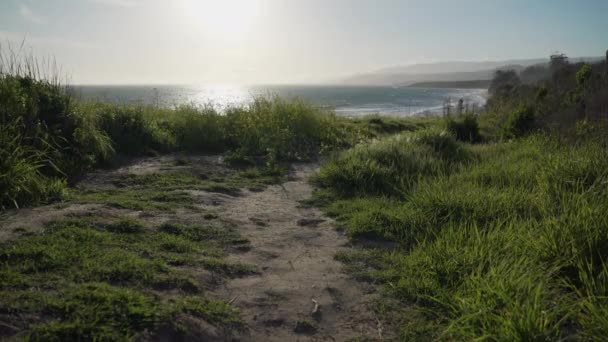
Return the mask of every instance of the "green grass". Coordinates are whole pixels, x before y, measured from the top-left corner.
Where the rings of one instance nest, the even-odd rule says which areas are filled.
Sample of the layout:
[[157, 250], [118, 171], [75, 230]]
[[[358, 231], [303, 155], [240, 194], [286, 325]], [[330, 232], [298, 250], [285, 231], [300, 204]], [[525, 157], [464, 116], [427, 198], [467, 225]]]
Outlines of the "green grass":
[[204, 191], [239, 195], [244, 188], [253, 191], [263, 190], [267, 186], [278, 182], [283, 178], [284, 169], [269, 170], [263, 167], [252, 167], [244, 170], [234, 169], [227, 169], [225, 174], [201, 175], [192, 170], [179, 171], [139, 175], [131, 174], [114, 176], [111, 180], [112, 187], [88, 187], [82, 186], [72, 193], [71, 200], [82, 203], [101, 203], [115, 208], [128, 209], [149, 212], [173, 212], [177, 209], [184, 209], [197, 210], [195, 198], [190, 191]]
[[447, 158], [438, 150], [414, 139], [380, 141], [370, 146], [360, 146], [327, 163], [313, 181], [322, 187], [315, 196], [329, 214], [335, 217], [351, 239], [358, 241], [383, 241], [392, 243], [393, 249], [370, 249], [341, 253], [337, 256], [358, 278], [382, 284], [382, 298], [377, 307], [378, 315], [399, 327], [401, 340], [483, 340], [514, 341], [575, 339], [600, 340], [605, 339], [608, 283], [606, 262], [607, 256], [608, 154], [599, 144], [585, 142], [575, 145], [563, 145], [553, 138], [533, 136], [526, 139], [503, 143], [473, 145], [451, 142], [450, 151], [462, 151]]
[[350, 131], [356, 131], [360, 137], [376, 138], [407, 132], [413, 132], [427, 128], [437, 127], [441, 124], [441, 120], [437, 118], [424, 118], [414, 117], [408, 118], [392, 117], [377, 115], [370, 115], [359, 118], [345, 119], [340, 122], [344, 127]]
[[227, 305], [207, 299], [200, 284], [185, 266], [199, 266], [219, 275], [235, 276], [252, 272], [251, 267], [226, 263], [221, 258], [227, 249], [245, 247], [249, 244], [229, 227], [218, 225], [203, 226], [168, 223], [156, 228], [130, 218], [123, 218], [107, 224], [95, 217], [67, 219], [51, 223], [43, 233], [23, 237], [12, 243], [4, 243], [0, 249], [0, 306], [7, 317], [22, 317], [15, 321], [22, 337], [34, 340], [54, 340], [89, 339], [106, 340], [127, 339], [170, 322], [179, 314], [191, 315], [202, 319], [213, 325], [237, 328], [241, 325], [237, 313]]
[[121, 209], [126, 209], [149, 212], [172, 212], [179, 208], [195, 209], [193, 196], [185, 192], [177, 191], [170, 193], [148, 189], [144, 190], [139, 190], [132, 188], [126, 188], [124, 189], [110, 189], [106, 190], [86, 189], [79, 191], [73, 195], [73, 200], [82, 203], [98, 203]]

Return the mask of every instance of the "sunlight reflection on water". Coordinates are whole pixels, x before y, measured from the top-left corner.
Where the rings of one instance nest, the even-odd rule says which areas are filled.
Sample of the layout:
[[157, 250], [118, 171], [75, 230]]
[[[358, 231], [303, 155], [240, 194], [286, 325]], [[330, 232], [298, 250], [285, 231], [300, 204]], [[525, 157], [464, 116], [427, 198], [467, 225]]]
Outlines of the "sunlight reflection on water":
[[414, 115], [425, 111], [440, 112], [444, 102], [449, 98], [454, 104], [461, 98], [470, 105], [484, 105], [487, 91], [479, 89], [433, 89], [401, 87], [357, 87], [335, 86], [243, 86], [221, 85], [183, 86], [81, 86], [75, 87], [76, 94], [85, 99], [123, 104], [148, 105], [172, 107], [182, 104], [192, 104], [198, 106], [212, 106], [220, 112], [234, 106], [247, 106], [255, 96], [275, 94], [287, 98], [298, 97], [317, 105], [331, 107], [340, 115], [353, 116], [376, 113], [399, 116]]

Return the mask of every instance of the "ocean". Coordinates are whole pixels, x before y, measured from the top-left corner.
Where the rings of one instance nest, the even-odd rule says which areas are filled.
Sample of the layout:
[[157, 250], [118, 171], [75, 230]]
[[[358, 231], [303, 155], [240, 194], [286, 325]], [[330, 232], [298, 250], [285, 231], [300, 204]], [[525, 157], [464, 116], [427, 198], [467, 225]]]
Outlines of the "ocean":
[[160, 86], [156, 85], [142, 86], [76, 86], [72, 88], [77, 96], [85, 100], [97, 100], [121, 104], [141, 104], [168, 107], [184, 104], [210, 105], [221, 111], [232, 106], [246, 106], [254, 96], [265, 95], [276, 95], [287, 98], [301, 98], [316, 105], [332, 108], [340, 115], [353, 117], [371, 114], [379, 114], [393, 116], [408, 116], [441, 113], [443, 105], [448, 101], [455, 105], [461, 98], [469, 106], [481, 106], [485, 104], [487, 91], [482, 89], [452, 89], [374, 86], [228, 86]]

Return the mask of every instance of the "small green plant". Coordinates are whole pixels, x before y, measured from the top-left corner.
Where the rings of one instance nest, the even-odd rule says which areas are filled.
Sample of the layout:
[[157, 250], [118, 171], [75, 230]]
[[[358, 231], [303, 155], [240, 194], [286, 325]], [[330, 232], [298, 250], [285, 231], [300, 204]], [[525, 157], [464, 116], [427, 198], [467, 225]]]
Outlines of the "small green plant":
[[578, 71], [576, 74], [576, 79], [578, 87], [583, 88], [587, 87], [588, 84], [592, 76], [592, 69], [590, 65], [588, 64], [584, 64]]
[[294, 328], [294, 332], [300, 334], [312, 334], [316, 333], [318, 329], [316, 325], [313, 323], [309, 321], [305, 320], [301, 320], [296, 322], [296, 324]]
[[471, 113], [466, 113], [461, 115], [456, 118], [450, 116], [446, 116], [444, 120], [445, 120], [446, 130], [454, 134], [457, 140], [466, 142], [475, 143], [481, 141], [481, 136], [480, 134], [478, 121], [476, 115]]
[[576, 135], [580, 137], [586, 137], [590, 135], [594, 130], [594, 128], [591, 123], [587, 120], [580, 120], [576, 122], [575, 130], [576, 128]]

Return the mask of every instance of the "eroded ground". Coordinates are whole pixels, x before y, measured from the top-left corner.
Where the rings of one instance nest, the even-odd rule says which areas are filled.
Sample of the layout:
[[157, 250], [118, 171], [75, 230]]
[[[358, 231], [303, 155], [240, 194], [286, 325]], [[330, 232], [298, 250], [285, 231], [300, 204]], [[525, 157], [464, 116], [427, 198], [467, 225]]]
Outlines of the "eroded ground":
[[68, 202], [10, 212], [0, 218], [0, 238], [3, 244], [0, 250], [0, 338], [69, 339], [78, 336], [129, 337], [146, 340], [241, 340], [262, 341], [383, 339], [383, 328], [370, 310], [372, 290], [343, 273], [343, 266], [333, 258], [337, 252], [347, 250], [347, 239], [335, 230], [332, 222], [315, 209], [302, 206], [299, 202], [312, 194], [306, 179], [314, 170], [314, 164], [295, 164], [285, 179], [256, 168], [229, 169], [219, 156], [166, 156], [139, 160], [118, 170], [97, 172], [90, 175], [77, 186]]
[[260, 272], [253, 275], [228, 280], [222, 286], [222, 294], [233, 301], [240, 310], [249, 328], [247, 339], [258, 341], [324, 340], [331, 341], [341, 341], [359, 338], [382, 339], [382, 328], [371, 312], [369, 296], [364, 285], [355, 281], [343, 272], [343, 265], [334, 259], [336, 252], [345, 249], [346, 239], [334, 229], [333, 222], [324, 217], [319, 210], [302, 206], [299, 202], [310, 197], [312, 189], [306, 182], [306, 178], [314, 171], [313, 165], [299, 164], [293, 166], [290, 180], [279, 185], [271, 185], [264, 191], [234, 198], [223, 205], [223, 215], [237, 225], [241, 234], [249, 240], [252, 247], [248, 253], [232, 254], [227, 258], [233, 262], [258, 265]]

